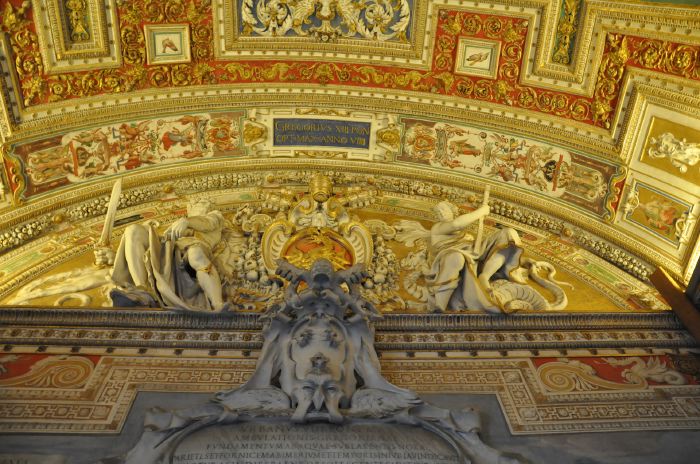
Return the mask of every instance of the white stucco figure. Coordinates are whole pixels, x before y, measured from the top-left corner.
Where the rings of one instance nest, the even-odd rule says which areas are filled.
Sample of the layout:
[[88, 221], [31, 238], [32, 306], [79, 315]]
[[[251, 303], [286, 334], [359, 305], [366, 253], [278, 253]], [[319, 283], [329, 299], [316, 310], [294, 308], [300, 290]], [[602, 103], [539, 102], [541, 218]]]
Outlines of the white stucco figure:
[[435, 308], [440, 311], [448, 309], [481, 309], [492, 312], [501, 312], [490, 282], [497, 273], [507, 279], [510, 272], [518, 267], [520, 257], [523, 252], [517, 232], [509, 228], [502, 229], [490, 235], [481, 251], [473, 250], [473, 237], [466, 232], [466, 228], [480, 218], [488, 215], [490, 210], [487, 204], [472, 212], [457, 216], [457, 208], [449, 202], [441, 202], [434, 208], [440, 220], [430, 229], [430, 241], [428, 256], [432, 263], [428, 284], [432, 290]]
[[648, 153], [651, 158], [661, 159], [665, 158], [669, 160], [674, 167], [678, 168], [681, 173], [686, 173], [690, 167], [695, 166], [700, 160], [700, 143], [690, 143], [685, 138], [679, 139], [672, 133], [666, 132], [656, 137], [651, 137]]
[[[459, 215], [457, 207], [448, 201], [437, 203], [434, 209], [438, 220], [428, 231], [419, 222], [403, 220], [395, 225], [398, 240], [411, 247], [419, 242], [420, 248], [403, 260], [403, 266], [411, 271], [404, 283], [407, 290], [420, 300], [425, 301], [430, 309], [437, 312], [449, 310], [480, 310], [494, 313], [511, 312], [521, 309], [563, 309], [567, 302], [565, 294], [553, 279], [555, 271], [551, 264], [525, 258], [518, 233], [513, 229], [504, 227], [490, 234], [479, 249], [475, 249], [474, 238], [468, 231], [470, 225], [489, 214], [489, 206], [485, 205], [471, 212]], [[528, 276], [555, 294], [556, 302], [550, 303], [535, 290], [526, 284]], [[548, 272], [547, 278], [542, 278], [538, 273], [544, 269]], [[423, 287], [416, 282], [419, 278], [423, 278]]]
[[222, 311], [226, 306], [223, 293], [221, 271], [227, 275], [230, 271], [227, 260], [218, 255], [228, 249], [223, 242], [225, 219], [219, 211], [211, 210], [211, 203], [203, 199], [188, 205], [186, 217], [179, 219], [166, 230], [161, 238], [154, 223], [129, 225], [125, 230], [115, 256], [111, 279], [125, 291], [112, 290], [112, 300], [129, 299], [134, 287], [154, 294], [162, 305], [194, 310]]

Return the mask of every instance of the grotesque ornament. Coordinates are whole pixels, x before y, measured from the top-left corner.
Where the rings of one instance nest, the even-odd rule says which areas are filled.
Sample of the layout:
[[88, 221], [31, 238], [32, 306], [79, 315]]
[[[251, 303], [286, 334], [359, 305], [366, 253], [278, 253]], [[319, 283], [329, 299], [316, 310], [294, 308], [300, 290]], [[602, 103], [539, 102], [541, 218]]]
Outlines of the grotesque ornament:
[[379, 317], [377, 310], [360, 296], [358, 288], [366, 275], [361, 264], [342, 271], [335, 271], [328, 260], [318, 260], [307, 271], [284, 261], [279, 262], [278, 275], [289, 281], [284, 301], [271, 309], [267, 316], [268, 323], [263, 333], [264, 343], [254, 374], [241, 388], [217, 394], [212, 403], [174, 413], [156, 409], [147, 416], [147, 428], [137, 445], [123, 458], [110, 458], [109, 463], [170, 463], [179, 443], [189, 434], [204, 427], [254, 421], [264, 416], [267, 420], [290, 421], [298, 424], [311, 421], [337, 423], [367, 422], [375, 420], [384, 424], [396, 423], [422, 427], [435, 433], [452, 446], [460, 462], [482, 464], [513, 464], [521, 462], [485, 445], [478, 436], [479, 420], [474, 410], [450, 411], [427, 405], [412, 392], [389, 383], [381, 374], [370, 321]]

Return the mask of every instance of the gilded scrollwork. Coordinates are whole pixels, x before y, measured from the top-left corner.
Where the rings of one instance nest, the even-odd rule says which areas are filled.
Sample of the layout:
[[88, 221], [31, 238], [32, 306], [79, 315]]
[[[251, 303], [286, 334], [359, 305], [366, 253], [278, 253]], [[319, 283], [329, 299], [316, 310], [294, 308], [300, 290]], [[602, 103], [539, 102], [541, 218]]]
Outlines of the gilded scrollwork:
[[260, 145], [265, 142], [268, 136], [268, 130], [267, 126], [256, 121], [254, 117], [251, 117], [244, 122], [243, 127], [243, 141], [246, 146], [254, 152], [256, 152], [260, 149]]
[[631, 55], [627, 37], [620, 34], [608, 33], [606, 41], [606, 52], [603, 57], [598, 73], [598, 78], [595, 88], [594, 100], [592, 104], [593, 118], [594, 123], [610, 129], [612, 113], [614, 109], [613, 104], [618, 95], [624, 72], [625, 66]]
[[[444, 6], [437, 9], [437, 26], [432, 46], [432, 59], [429, 69], [369, 64], [359, 65], [345, 61], [319, 62], [288, 59], [267, 60], [263, 63], [251, 60], [224, 61], [214, 58], [214, 32], [212, 24], [212, 3], [208, 0], [161, 2], [150, 1], [118, 2], [118, 13], [123, 65], [116, 69], [46, 75], [31, 22], [17, 19], [22, 14], [8, 14], [5, 23], [13, 28], [16, 60], [25, 106], [110, 93], [124, 93], [142, 89], [259, 82], [273, 84], [305, 83], [327, 85], [344, 85], [437, 93], [526, 109], [610, 129], [612, 115], [616, 110], [621, 77], [626, 66], [630, 65], [694, 79], [700, 78], [692, 64], [698, 53], [698, 46], [672, 42], [661, 42], [618, 33], [609, 35], [593, 98], [522, 84], [520, 75], [529, 25], [526, 19], [454, 10]], [[150, 22], [189, 22], [192, 33], [192, 65], [145, 67], [145, 42], [140, 22], [142, 18]], [[455, 45], [463, 36], [481, 38], [501, 43], [496, 79], [479, 79], [455, 75], [453, 53]], [[388, 2], [366, 4], [360, 22], [375, 21], [374, 26], [366, 26], [365, 30], [379, 38], [379, 21], [387, 27]], [[271, 25], [278, 22], [271, 17], [281, 14], [280, 24], [286, 24], [287, 13], [300, 5], [271, 0], [262, 3]], [[339, 3], [310, 2], [331, 15], [343, 10]], [[300, 29], [317, 27], [321, 34], [331, 34], [322, 25], [300, 24]], [[404, 0], [391, 7], [395, 9], [394, 19], [402, 16]], [[571, 16], [575, 3], [565, 2], [565, 12]], [[338, 28], [332, 21], [329, 27]], [[295, 28], [293, 20], [289, 32]]]
[[65, 5], [69, 27], [71, 40], [76, 43], [88, 41], [91, 35], [90, 33], [89, 26], [86, 21], [87, 9], [86, 0], [65, 0], [64, 6]]
[[631, 62], [649, 69], [657, 70], [665, 73], [682, 76], [689, 79], [698, 78], [700, 74], [696, 65], [698, 57], [698, 48], [690, 45], [674, 43], [668, 41], [649, 39], [640, 39], [635, 50], [630, 56]]
[[567, 65], [570, 64], [573, 45], [577, 30], [578, 24], [578, 17], [581, 4], [581, 0], [563, 0], [561, 7], [560, 16], [556, 32], [556, 41], [552, 59], [553, 63], [559, 63]]

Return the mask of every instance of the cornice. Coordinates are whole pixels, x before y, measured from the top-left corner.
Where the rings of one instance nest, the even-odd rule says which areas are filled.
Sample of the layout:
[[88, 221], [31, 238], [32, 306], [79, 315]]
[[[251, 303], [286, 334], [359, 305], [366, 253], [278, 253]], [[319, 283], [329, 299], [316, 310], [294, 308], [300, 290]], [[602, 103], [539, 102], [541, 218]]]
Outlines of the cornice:
[[[561, 313], [557, 314], [531, 314], [512, 316], [481, 314], [386, 315], [376, 323], [376, 345], [381, 350], [429, 351], [434, 350], [495, 350], [590, 349], [669, 348], [674, 349], [693, 348], [696, 343], [673, 314], [622, 314]], [[18, 309], [0, 309], [0, 342], [8, 351], [14, 346], [37, 346], [40, 352], [58, 346], [157, 349], [259, 350], [261, 346], [260, 331], [263, 327], [258, 314], [222, 314], [216, 315], [150, 310], [135, 311], [110, 308], [99, 310], [60, 308], [22, 308]]]
[[[637, 330], [680, 330], [684, 327], [674, 314], [669, 312], [640, 314], [604, 313], [568, 313], [500, 315], [478, 313], [424, 314], [384, 314], [383, 319], [374, 323], [375, 328], [382, 332], [414, 332], [518, 330], [599, 330], [614, 329]], [[7, 326], [70, 327], [112, 327], [142, 329], [235, 330], [261, 330], [263, 326], [258, 313], [229, 313], [215, 314], [153, 309], [138, 310], [113, 308], [94, 309], [64, 307], [59, 308], [51, 307], [34, 307], [0, 308], [0, 324]]]

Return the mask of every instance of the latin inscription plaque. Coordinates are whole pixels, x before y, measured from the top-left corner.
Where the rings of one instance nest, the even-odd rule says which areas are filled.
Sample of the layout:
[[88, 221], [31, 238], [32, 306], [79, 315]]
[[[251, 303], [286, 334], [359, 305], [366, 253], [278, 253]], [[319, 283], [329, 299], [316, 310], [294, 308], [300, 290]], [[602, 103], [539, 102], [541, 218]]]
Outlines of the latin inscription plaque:
[[274, 146], [320, 146], [369, 149], [371, 124], [367, 122], [321, 119], [276, 118], [273, 125], [274, 133], [273, 142]]
[[440, 437], [421, 428], [394, 424], [366, 423], [337, 426], [329, 424], [296, 425], [285, 423], [254, 422], [224, 426], [210, 427], [197, 432], [186, 438], [175, 451], [173, 464], [375, 464], [456, 464], [460, 462], [454, 449]]

